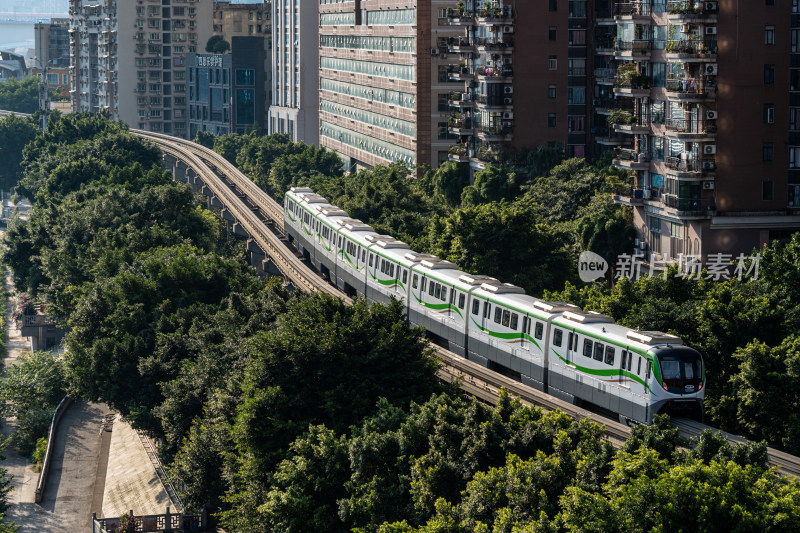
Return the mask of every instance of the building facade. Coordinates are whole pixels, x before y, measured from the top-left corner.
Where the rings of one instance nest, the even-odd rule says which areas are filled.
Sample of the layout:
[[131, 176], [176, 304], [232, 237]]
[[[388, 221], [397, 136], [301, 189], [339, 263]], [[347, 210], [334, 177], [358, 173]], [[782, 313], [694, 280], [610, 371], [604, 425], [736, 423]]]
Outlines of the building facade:
[[589, 50], [586, 44], [590, 15], [585, 1], [514, 2], [510, 0], [468, 0], [445, 13], [450, 25], [462, 28], [462, 36], [450, 45], [451, 52], [458, 53], [462, 58], [450, 77], [463, 81], [463, 89], [454, 94], [450, 105], [456, 111], [450, 122], [452, 132], [458, 134], [459, 142], [451, 151], [451, 160], [471, 163], [472, 170], [481, 170], [488, 163], [514, 162], [522, 150], [541, 146], [562, 147], [568, 157], [585, 157], [588, 140], [587, 123], [591, 102], [587, 102], [587, 85], [586, 64]]
[[285, 0], [272, 0], [272, 101], [269, 110], [268, 133], [286, 133], [295, 141], [300, 141], [319, 147], [319, 126], [318, 43], [319, 5], [317, 1]]
[[228, 54], [189, 54], [187, 58], [188, 74], [189, 138], [193, 139], [199, 131], [207, 131], [217, 135], [236, 133], [242, 134], [255, 128], [265, 129], [266, 75], [263, 69], [265, 52], [263, 37], [232, 37], [232, 52]]
[[[800, 92], [798, 62], [793, 58], [800, 29], [791, 29], [800, 15], [796, 2], [727, 0], [711, 1], [610, 2], [598, 15], [604, 23], [604, 35], [612, 35], [614, 40], [600, 39], [610, 47], [595, 54], [596, 67], [609, 70], [608, 77], [596, 75], [595, 118], [606, 133], [615, 149], [614, 166], [634, 172], [635, 190], [618, 200], [633, 206], [639, 249], [650, 261], [679, 261], [681, 256], [749, 253], [753, 248], [800, 229], [800, 208], [797, 195], [800, 179], [800, 127]], [[599, 55], [610, 58], [608, 63], [598, 61]]]
[[213, 34], [224, 37], [229, 42], [235, 36], [264, 36], [271, 40], [271, 1], [266, 1], [234, 4], [227, 0], [215, 0], [213, 15]]
[[110, 0], [100, 3], [89, 0], [70, 0], [70, 32], [73, 78], [73, 111], [92, 111], [109, 110], [113, 116], [129, 123], [132, 127], [185, 137], [187, 133], [186, 74], [186, 55], [204, 46], [212, 32], [212, 0], [142, 0], [132, 1]]
[[70, 61], [69, 19], [51, 19], [50, 22], [44, 22], [36, 23], [34, 27], [35, 43], [35, 56], [38, 61], [37, 66], [43, 66], [59, 68], [69, 68]]

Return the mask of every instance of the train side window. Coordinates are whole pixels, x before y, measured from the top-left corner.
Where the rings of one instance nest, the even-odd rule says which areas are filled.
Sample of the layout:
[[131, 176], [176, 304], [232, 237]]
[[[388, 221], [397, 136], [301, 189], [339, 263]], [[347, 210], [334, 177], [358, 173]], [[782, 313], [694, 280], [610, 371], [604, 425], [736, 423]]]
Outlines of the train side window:
[[395, 276], [395, 265], [391, 263], [389, 264], [390, 270], [389, 277], [394, 278]]
[[543, 325], [542, 323], [537, 321], [535, 327], [535, 337], [536, 339], [541, 340], [543, 336]]
[[563, 337], [563, 331], [560, 329], [555, 329], [554, 332], [553, 338], [553, 342], [554, 346], [558, 347], [562, 347]]
[[603, 361], [608, 365], [614, 366], [615, 352], [615, 348], [609, 345], [606, 348], [605, 356], [605, 360]]
[[632, 361], [633, 355], [629, 350], [628, 352], [628, 357], [627, 370], [630, 371], [631, 371]]
[[408, 270], [405, 269], [403, 270], [402, 281], [405, 285], [406, 284], [408, 279]]
[[413, 289], [417, 289], [418, 287], [418, 275], [416, 274], [414, 274], [412, 278], [412, 283]]
[[576, 333], [573, 338], [573, 351], [577, 351], [578, 347], [578, 336]]
[[456, 290], [453, 288], [454, 289], [450, 289], [450, 293], [449, 302], [450, 305], [454, 305], [455, 303]]
[[494, 318], [494, 322], [500, 324], [502, 320], [502, 309], [498, 307], [495, 310]]
[[489, 302], [485, 302], [484, 307], [484, 318], [488, 320], [491, 316], [491, 305]]
[[502, 321], [502, 325], [505, 327], [509, 327], [510, 319], [510, 311], [504, 309], [503, 314]]
[[465, 305], [465, 294], [460, 292], [459, 297], [458, 307], [463, 310]]
[[584, 342], [583, 351], [583, 355], [587, 357], [591, 357], [592, 355], [593, 341], [589, 340], [590, 339], [585, 339]]
[[365, 262], [366, 258], [366, 249], [362, 250], [362, 262]]
[[510, 324], [510, 328], [515, 331], [517, 330], [518, 324], [518, 314], [516, 313], [512, 313], [511, 316]]
[[447, 300], [447, 296], [448, 290], [447, 286], [443, 285], [441, 287], [442, 290], [441, 291], [440, 300], [446, 302]]
[[373, 265], [374, 256], [375, 255], [371, 254], [369, 256], [369, 267], [372, 267]]
[[473, 300], [472, 310], [472, 314], [474, 315], [478, 315], [480, 304], [479, 300], [475, 299], [477, 300]]
[[652, 364], [651, 361], [648, 360], [647, 365], [645, 379], [645, 381], [649, 380], [651, 371]]
[[641, 369], [642, 359], [640, 355], [638, 362], [637, 373], [637, 375], [641, 375]]
[[628, 354], [627, 350], [622, 350], [621, 355], [621, 369], [625, 371], [626, 367], [628, 360]]
[[435, 284], [434, 297], [437, 299], [441, 299], [441, 291], [442, 287], [441, 284], [437, 283]]
[[436, 283], [432, 281], [429, 286], [429, 294], [430, 296], [434, 296], [435, 294]]
[[597, 342], [596, 341], [595, 346], [594, 355], [594, 359], [598, 361], [602, 361], [603, 359], [604, 351], [605, 347], [603, 343]]
[[422, 276], [421, 283], [421, 293], [424, 294], [426, 290], [427, 278], [423, 277]]

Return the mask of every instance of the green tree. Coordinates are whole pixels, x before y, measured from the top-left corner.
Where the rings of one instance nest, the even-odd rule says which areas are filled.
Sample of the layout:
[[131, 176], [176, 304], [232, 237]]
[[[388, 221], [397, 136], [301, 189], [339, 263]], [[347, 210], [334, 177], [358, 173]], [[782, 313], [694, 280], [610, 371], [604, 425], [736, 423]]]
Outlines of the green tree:
[[490, 163], [485, 169], [475, 174], [474, 184], [464, 188], [461, 197], [461, 203], [465, 206], [472, 206], [484, 203], [497, 202], [501, 200], [512, 200], [517, 197], [520, 191], [520, 177], [509, 166], [497, 166]]
[[192, 141], [210, 149], [213, 149], [216, 136], [212, 133], [208, 131], [200, 130]]
[[231, 48], [229, 43], [225, 40], [223, 36], [217, 35], [213, 35], [207, 42], [205, 49], [206, 52], [216, 54], [220, 54], [228, 52]]
[[51, 352], [34, 352], [21, 355], [16, 364], [9, 366], [6, 370], [6, 375], [0, 382], [0, 398], [2, 398], [4, 409], [4, 416], [17, 418], [16, 430], [12, 437], [12, 441], [25, 454], [32, 452], [38, 439], [46, 436], [54, 410], [65, 394], [66, 384], [62, 363]]
[[13, 188], [22, 176], [22, 169], [21, 164], [23, 157], [23, 150], [26, 145], [35, 138], [40, 129], [33, 119], [20, 117], [15, 115], [10, 115], [0, 120], [0, 155], [4, 164], [0, 168], [0, 189], [9, 190]]
[[36, 113], [39, 109], [39, 93], [40, 83], [38, 77], [33, 76], [20, 81], [13, 79], [8, 80], [0, 83], [0, 109], [24, 113]]

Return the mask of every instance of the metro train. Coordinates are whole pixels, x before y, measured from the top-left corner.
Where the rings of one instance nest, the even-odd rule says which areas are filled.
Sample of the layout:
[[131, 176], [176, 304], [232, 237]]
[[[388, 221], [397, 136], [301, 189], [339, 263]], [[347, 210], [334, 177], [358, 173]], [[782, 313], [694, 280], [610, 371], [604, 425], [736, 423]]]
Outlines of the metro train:
[[287, 237], [304, 257], [345, 294], [361, 296], [372, 302], [387, 303], [393, 298], [402, 301], [411, 323], [424, 327], [437, 342], [455, 353], [570, 403], [587, 403], [615, 413], [623, 423], [651, 423], [655, 414], [667, 412], [697, 419], [702, 416], [705, 381], [704, 364], [700, 353], [684, 345], [680, 337], [655, 331], [637, 331], [613, 323], [613, 318], [566, 303], [544, 301], [525, 294], [523, 289], [488, 276], [468, 274], [449, 261], [411, 250], [407, 244], [377, 232], [364, 222], [350, 218], [348, 214], [308, 188], [293, 188], [284, 196], [284, 226]]

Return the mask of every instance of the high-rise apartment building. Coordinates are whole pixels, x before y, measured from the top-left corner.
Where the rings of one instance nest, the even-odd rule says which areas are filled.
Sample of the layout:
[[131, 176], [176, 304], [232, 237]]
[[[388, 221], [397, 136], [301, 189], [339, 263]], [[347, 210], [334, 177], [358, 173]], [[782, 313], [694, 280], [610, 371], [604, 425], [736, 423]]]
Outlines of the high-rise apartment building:
[[34, 27], [35, 43], [35, 54], [37, 61], [37, 66], [64, 68], [70, 67], [70, 59], [69, 19], [51, 19], [50, 22], [44, 22], [36, 23]]
[[463, 90], [453, 95], [451, 105], [457, 112], [451, 120], [451, 131], [459, 135], [459, 144], [451, 150], [451, 160], [469, 162], [474, 170], [483, 169], [487, 163], [512, 163], [521, 150], [541, 146], [561, 146], [569, 157], [583, 157], [586, 151], [588, 114], [586, 65], [588, 52], [586, 44], [588, 22], [587, 1], [514, 2], [510, 0], [467, 0], [445, 14], [450, 25], [463, 28], [462, 37], [450, 43], [450, 51], [461, 55], [461, 61], [450, 76], [464, 82]]
[[753, 248], [800, 228], [800, 116], [800, 64], [797, 60], [800, 10], [797, 2], [736, 0], [690, 1], [657, 0], [630, 2], [597, 2], [595, 44], [594, 99], [597, 152], [610, 145], [615, 147], [614, 165], [634, 172], [635, 188], [630, 196], [620, 197], [620, 201], [632, 205], [640, 250], [652, 261], [674, 261], [683, 256], [749, 252]]
[[271, 40], [271, 1], [256, 1], [248, 3], [233, 3], [229, 0], [214, 0], [213, 19], [213, 33], [224, 37], [229, 42], [235, 36], [264, 36]]
[[70, 25], [73, 78], [73, 111], [90, 111], [109, 110], [114, 117], [126, 121], [133, 127], [185, 137], [187, 133], [186, 106], [186, 55], [203, 47], [212, 33], [212, 0], [104, 0], [70, 0]]
[[338, 151], [349, 170], [400, 161], [410, 165], [427, 164], [435, 167], [445, 159], [457, 136], [449, 130], [448, 121], [451, 110], [449, 103], [451, 93], [458, 88], [459, 82], [449, 78], [455, 58], [448, 46], [462, 31], [450, 25], [444, 14], [458, 4], [452, 0], [422, 2], [362, 0], [354, 2], [326, 2], [319, 5], [320, 45], [320, 144]]
[[294, 141], [301, 141], [314, 146], [319, 146], [319, 128], [318, 44], [319, 4], [318, 0], [272, 0], [272, 103], [269, 109], [269, 133], [287, 133]]

